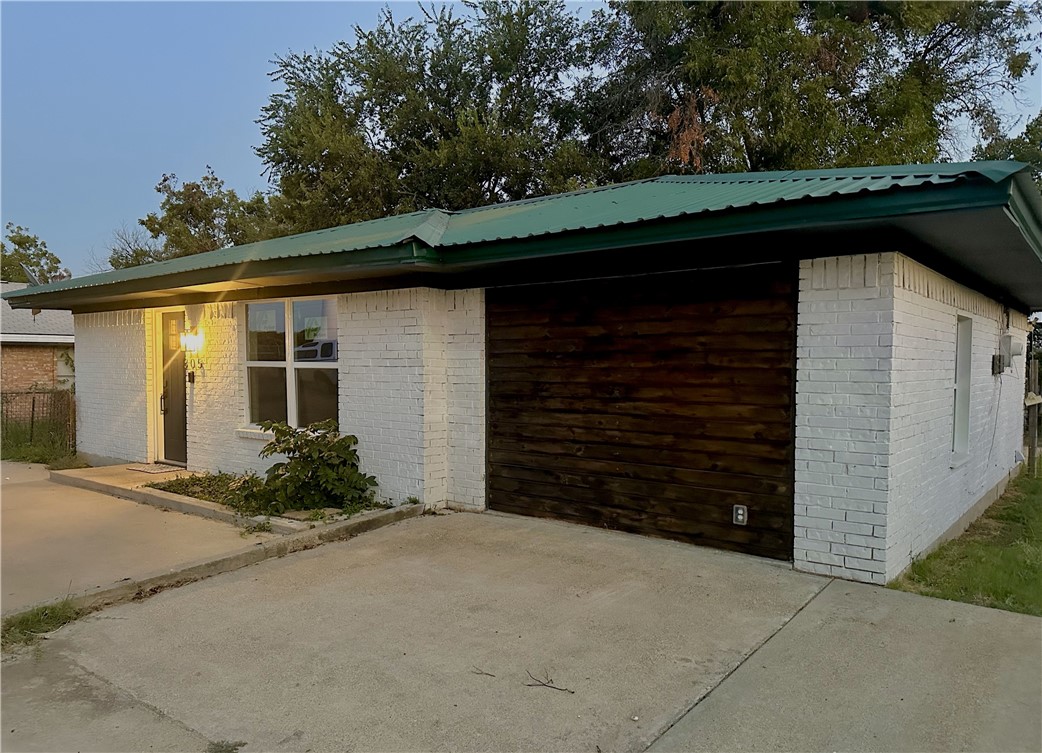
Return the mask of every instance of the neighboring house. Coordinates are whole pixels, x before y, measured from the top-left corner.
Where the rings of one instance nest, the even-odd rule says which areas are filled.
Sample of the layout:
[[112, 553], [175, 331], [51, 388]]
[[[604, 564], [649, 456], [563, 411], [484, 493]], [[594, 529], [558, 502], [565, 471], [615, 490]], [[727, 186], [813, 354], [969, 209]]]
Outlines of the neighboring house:
[[198, 470], [263, 470], [261, 420], [280, 419], [299, 425], [330, 417], [359, 438], [363, 463], [389, 498], [471, 510], [492, 509], [639, 532], [792, 561], [801, 570], [878, 583], [897, 575], [918, 555], [967, 524], [1003, 489], [1021, 458], [1027, 313], [1042, 306], [1042, 199], [1021, 163], [986, 162], [753, 174], [667, 177], [458, 212], [424, 211], [60, 282], [6, 295], [13, 307], [73, 310], [76, 324], [79, 451], [96, 459], [179, 462]]
[[[74, 380], [73, 362], [74, 326], [72, 313], [60, 310], [44, 310], [36, 312], [22, 309], [13, 309], [5, 300], [0, 309], [0, 391], [7, 393], [37, 389], [72, 388]], [[28, 286], [24, 283], [1, 282], [2, 293], [22, 291]]]

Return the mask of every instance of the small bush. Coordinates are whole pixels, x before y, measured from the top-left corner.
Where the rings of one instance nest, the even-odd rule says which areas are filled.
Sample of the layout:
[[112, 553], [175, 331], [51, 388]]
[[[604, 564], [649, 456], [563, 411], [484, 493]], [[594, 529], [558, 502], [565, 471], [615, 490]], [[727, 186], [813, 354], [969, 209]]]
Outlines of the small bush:
[[291, 509], [307, 510], [331, 507], [360, 510], [375, 506], [375, 478], [360, 472], [356, 437], [352, 435], [339, 435], [335, 421], [327, 420], [297, 430], [282, 422], [263, 422], [261, 428], [275, 435], [260, 452], [261, 457], [284, 455], [287, 461], [274, 463], [267, 471], [263, 484], [245, 480], [242, 488], [244, 503], [255, 505], [269, 514], [279, 514]]
[[387, 508], [392, 505], [376, 501], [375, 495], [376, 479], [360, 472], [356, 436], [338, 434], [335, 422], [330, 420], [296, 430], [284, 423], [266, 422], [260, 426], [275, 435], [261, 450], [260, 457], [284, 455], [287, 460], [274, 463], [262, 478], [251, 472], [241, 476], [224, 473], [194, 475], [148, 484], [155, 488], [228, 505], [244, 516], [278, 515], [290, 510], [318, 510], [328, 507], [339, 507], [349, 516], [366, 510]]

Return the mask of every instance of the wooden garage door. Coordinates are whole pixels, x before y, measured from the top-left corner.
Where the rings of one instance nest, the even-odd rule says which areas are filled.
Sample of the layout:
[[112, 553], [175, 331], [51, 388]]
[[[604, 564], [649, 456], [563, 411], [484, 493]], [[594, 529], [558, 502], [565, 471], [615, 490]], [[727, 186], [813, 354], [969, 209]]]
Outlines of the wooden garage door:
[[[676, 539], [783, 559], [791, 559], [793, 512], [793, 403], [795, 306], [792, 275], [777, 265], [734, 270], [647, 276], [604, 281], [491, 289], [487, 291], [489, 382], [489, 505], [496, 510], [553, 518]], [[748, 507], [747, 526], [732, 523], [733, 505]]]

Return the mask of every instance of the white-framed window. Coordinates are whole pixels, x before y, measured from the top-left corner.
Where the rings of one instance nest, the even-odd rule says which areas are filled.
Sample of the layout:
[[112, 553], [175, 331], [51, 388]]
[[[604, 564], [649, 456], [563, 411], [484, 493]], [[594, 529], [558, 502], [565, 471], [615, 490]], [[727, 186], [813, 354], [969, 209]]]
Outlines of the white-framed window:
[[953, 428], [952, 451], [955, 456], [965, 455], [968, 450], [971, 386], [972, 322], [971, 318], [957, 316], [955, 370], [953, 396]]
[[291, 426], [300, 427], [331, 418], [338, 419], [338, 358], [335, 299], [295, 299], [245, 304], [247, 420], [253, 426], [267, 420], [284, 421]]

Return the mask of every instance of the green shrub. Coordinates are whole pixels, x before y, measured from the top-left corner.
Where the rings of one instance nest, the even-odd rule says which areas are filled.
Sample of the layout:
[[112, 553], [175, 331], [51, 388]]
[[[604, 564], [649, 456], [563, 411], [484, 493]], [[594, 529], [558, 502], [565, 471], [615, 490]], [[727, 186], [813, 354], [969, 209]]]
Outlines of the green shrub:
[[352, 435], [339, 435], [335, 421], [327, 420], [297, 430], [282, 422], [263, 422], [261, 428], [275, 435], [260, 452], [261, 457], [284, 455], [287, 461], [277, 462], [268, 469], [263, 484], [244, 476], [242, 493], [246, 504], [254, 503], [268, 514], [279, 514], [291, 509], [317, 509], [325, 507], [339, 507], [355, 510], [374, 508], [376, 479], [360, 471], [356, 437]]
[[275, 436], [261, 450], [260, 457], [283, 455], [287, 458], [272, 465], [263, 478], [251, 472], [240, 476], [226, 473], [204, 473], [152, 483], [151, 487], [227, 505], [243, 516], [278, 515], [290, 510], [316, 510], [328, 507], [342, 508], [347, 514], [391, 506], [375, 501], [376, 478], [360, 472], [356, 437], [339, 435], [334, 421], [326, 421], [299, 429], [290, 428], [286, 423], [266, 422], [260, 425]]

